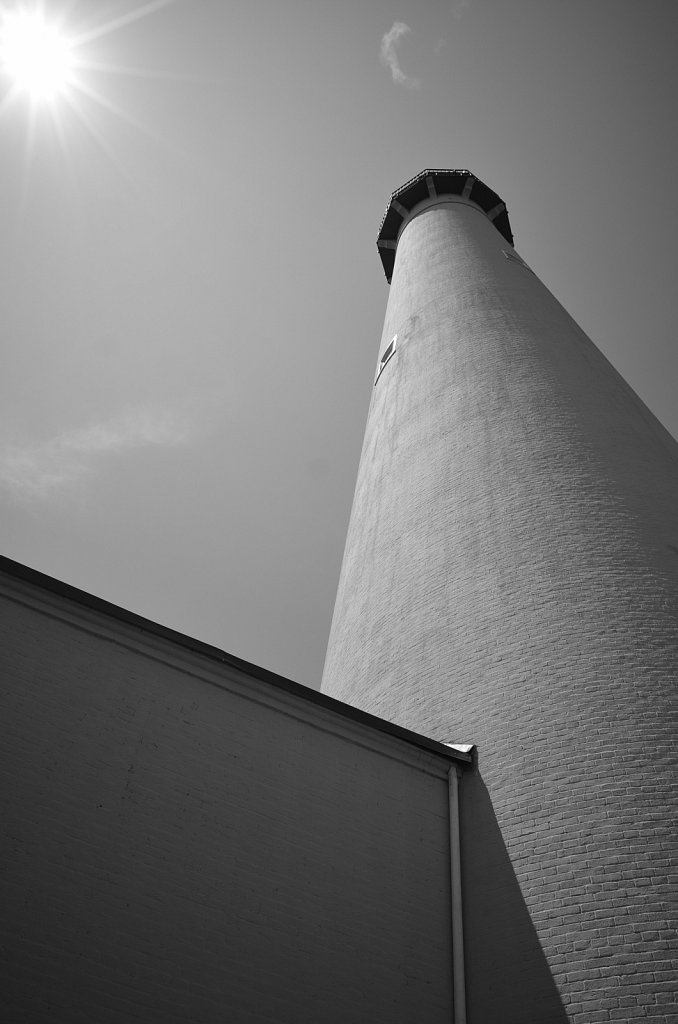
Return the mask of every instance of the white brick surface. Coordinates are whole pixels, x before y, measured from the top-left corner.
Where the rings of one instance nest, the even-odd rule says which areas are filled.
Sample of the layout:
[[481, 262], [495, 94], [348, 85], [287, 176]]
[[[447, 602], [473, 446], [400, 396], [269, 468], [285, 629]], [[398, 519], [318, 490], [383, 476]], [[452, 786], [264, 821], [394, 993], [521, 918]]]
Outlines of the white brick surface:
[[[398, 333], [398, 348], [374, 388], [324, 675], [323, 691], [432, 737], [478, 743], [481, 772], [526, 907], [565, 1008], [529, 1016], [530, 993], [519, 979], [520, 941], [505, 924], [507, 949], [501, 969], [524, 996], [506, 1007], [511, 982], [500, 984], [496, 1002], [480, 989], [493, 969], [479, 922], [470, 922], [477, 1020], [619, 1020], [621, 1006], [661, 1024], [670, 1019], [661, 984], [677, 981], [668, 940], [676, 906], [675, 699], [678, 658], [678, 447], [532, 272], [501, 254], [508, 245], [480, 212], [459, 204], [427, 210], [409, 223], [400, 239], [380, 350]], [[478, 896], [467, 893], [468, 905], [488, 913], [473, 866], [481, 857], [476, 834], [464, 833], [467, 862]]]

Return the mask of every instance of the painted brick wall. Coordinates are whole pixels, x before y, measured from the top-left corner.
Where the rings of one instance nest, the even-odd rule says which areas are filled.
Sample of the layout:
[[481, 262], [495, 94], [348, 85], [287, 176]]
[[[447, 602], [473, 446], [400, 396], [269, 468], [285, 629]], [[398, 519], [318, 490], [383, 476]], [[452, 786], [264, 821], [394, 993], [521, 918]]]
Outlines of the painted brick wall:
[[[477, 743], [480, 769], [475, 801], [466, 800], [465, 873], [470, 1021], [570, 1021], [576, 1024], [641, 1018], [662, 1024], [676, 1020], [676, 684], [678, 673], [678, 447], [532, 272], [502, 253], [510, 247], [481, 212], [458, 203], [432, 208], [413, 219], [400, 237], [380, 351], [398, 334], [398, 348], [374, 387], [326, 663], [322, 691], [432, 737]], [[557, 1005], [544, 978], [542, 949], [563, 1004]]]
[[451, 1019], [451, 958], [447, 789], [445, 760], [168, 641], [0, 574], [2, 639], [0, 929], [3, 964], [3, 1018], [20, 1022], [260, 1022], [447, 1022]]

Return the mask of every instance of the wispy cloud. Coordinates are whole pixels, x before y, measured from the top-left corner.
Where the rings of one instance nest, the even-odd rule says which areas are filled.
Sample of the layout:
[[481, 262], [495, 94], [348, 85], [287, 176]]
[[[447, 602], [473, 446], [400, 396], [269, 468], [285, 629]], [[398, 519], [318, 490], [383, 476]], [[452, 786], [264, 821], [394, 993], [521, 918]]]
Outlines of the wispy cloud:
[[5, 445], [0, 451], [0, 485], [15, 498], [23, 501], [40, 500], [84, 480], [98, 469], [104, 459], [149, 446], [177, 446], [188, 441], [188, 428], [166, 410], [147, 407], [126, 411], [108, 420], [64, 433], [43, 443], [26, 446]]
[[380, 59], [383, 65], [390, 69], [393, 81], [406, 87], [416, 89], [421, 85], [419, 79], [405, 74], [400, 67], [397, 50], [400, 40], [412, 31], [406, 23], [396, 21], [387, 33], [382, 38], [380, 49]]
[[455, 19], [460, 20], [463, 16], [465, 12], [470, 6], [469, 0], [460, 0], [454, 5], [452, 13]]

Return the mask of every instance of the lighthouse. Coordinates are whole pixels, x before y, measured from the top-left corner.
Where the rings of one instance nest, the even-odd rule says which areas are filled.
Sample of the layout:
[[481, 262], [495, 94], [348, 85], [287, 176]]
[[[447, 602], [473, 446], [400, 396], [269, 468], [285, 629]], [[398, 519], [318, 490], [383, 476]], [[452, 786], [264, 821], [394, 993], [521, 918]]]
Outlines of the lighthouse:
[[678, 446], [516, 251], [505, 203], [468, 170], [425, 170], [393, 193], [379, 232], [378, 249], [390, 289], [321, 689], [331, 696], [434, 739], [476, 744], [478, 766], [461, 783], [463, 905], [468, 1019], [472, 1024], [668, 1020], [676, 985], [676, 689], [678, 673]]

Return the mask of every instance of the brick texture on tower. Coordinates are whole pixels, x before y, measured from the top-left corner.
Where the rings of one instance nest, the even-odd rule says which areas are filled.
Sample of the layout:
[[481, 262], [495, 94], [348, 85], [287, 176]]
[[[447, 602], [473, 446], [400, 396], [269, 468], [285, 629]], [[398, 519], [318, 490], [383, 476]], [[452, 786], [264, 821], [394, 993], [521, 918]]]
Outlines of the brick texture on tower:
[[425, 171], [394, 193], [382, 225], [378, 246], [391, 287], [323, 679], [323, 692], [433, 738], [476, 743], [479, 772], [462, 783], [464, 903], [469, 1020], [477, 1024], [521, 1022], [674, 1021], [676, 980], [676, 683], [678, 672], [678, 446], [513, 248], [507, 211], [500, 198], [467, 171]]

